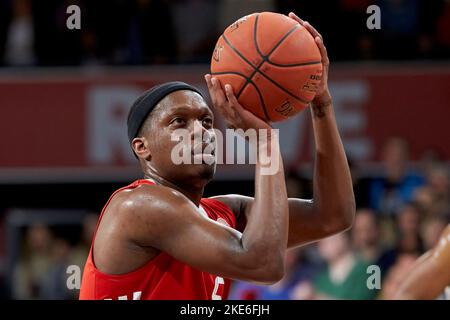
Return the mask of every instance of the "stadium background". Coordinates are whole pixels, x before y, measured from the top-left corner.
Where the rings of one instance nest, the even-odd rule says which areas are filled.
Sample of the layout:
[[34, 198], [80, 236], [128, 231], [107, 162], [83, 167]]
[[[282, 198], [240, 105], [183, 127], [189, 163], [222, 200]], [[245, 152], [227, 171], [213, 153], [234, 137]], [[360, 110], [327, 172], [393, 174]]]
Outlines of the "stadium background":
[[[331, 298], [354, 299], [389, 299], [417, 257], [436, 243], [439, 233], [450, 220], [450, 188], [449, 171], [450, 143], [448, 127], [450, 92], [450, 1], [388, 0], [373, 1], [357, 0], [312, 1], [262, 0], [146, 0], [74, 1], [0, 0], [0, 297], [7, 299], [74, 299], [79, 291], [66, 289], [67, 266], [74, 264], [83, 267], [98, 214], [112, 191], [141, 176], [127, 142], [125, 119], [130, 104], [143, 90], [159, 82], [177, 79], [197, 85], [207, 93], [203, 80], [216, 39], [227, 25], [243, 15], [259, 11], [294, 12], [315, 26], [323, 36], [331, 59], [330, 84], [339, 127], [351, 166], [358, 210], [354, 228], [345, 234], [288, 253], [286, 278], [274, 286], [262, 287], [236, 282], [230, 298], [243, 299], [310, 299]], [[281, 131], [281, 139], [290, 196], [311, 197], [313, 142], [309, 110], [293, 119], [276, 125]], [[242, 165], [220, 165], [215, 180], [207, 187], [206, 196], [230, 192], [253, 195], [252, 167]], [[66, 7], [75, 3], [81, 7], [81, 30], [67, 30], [66, 25]], [[382, 277], [381, 289], [368, 290], [366, 267], [370, 264], [380, 265]], [[366, 7], [376, 3], [381, 9], [381, 30], [368, 30]]]

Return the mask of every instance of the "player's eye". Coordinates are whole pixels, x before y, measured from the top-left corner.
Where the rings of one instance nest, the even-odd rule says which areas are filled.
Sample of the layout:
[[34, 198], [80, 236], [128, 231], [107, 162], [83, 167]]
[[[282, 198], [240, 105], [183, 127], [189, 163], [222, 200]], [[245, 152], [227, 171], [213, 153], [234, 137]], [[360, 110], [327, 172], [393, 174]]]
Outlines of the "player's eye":
[[170, 123], [170, 124], [177, 125], [183, 125], [187, 122], [182, 118], [180, 117], [176, 117], [172, 119]]
[[211, 128], [213, 124], [213, 121], [211, 117], [205, 117], [202, 121], [203, 126], [208, 127], [206, 128]]

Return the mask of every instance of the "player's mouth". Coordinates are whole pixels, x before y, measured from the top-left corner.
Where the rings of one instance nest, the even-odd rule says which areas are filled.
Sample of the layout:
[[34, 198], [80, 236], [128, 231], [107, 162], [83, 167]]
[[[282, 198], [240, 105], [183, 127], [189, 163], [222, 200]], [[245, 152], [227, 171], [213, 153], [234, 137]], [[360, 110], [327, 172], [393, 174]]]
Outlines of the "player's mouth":
[[193, 148], [191, 152], [194, 160], [194, 163], [199, 163], [199, 159], [202, 163], [210, 164], [215, 163], [216, 159], [215, 158], [215, 144], [213, 143], [197, 143]]

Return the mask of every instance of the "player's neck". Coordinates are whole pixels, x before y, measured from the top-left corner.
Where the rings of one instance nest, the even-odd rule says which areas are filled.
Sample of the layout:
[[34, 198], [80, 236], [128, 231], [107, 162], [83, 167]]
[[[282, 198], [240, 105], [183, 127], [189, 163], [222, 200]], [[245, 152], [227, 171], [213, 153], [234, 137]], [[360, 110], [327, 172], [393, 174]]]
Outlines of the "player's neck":
[[147, 172], [144, 174], [144, 178], [153, 180], [157, 184], [162, 185], [176, 190], [180, 192], [184, 195], [189, 199], [198, 207], [201, 199], [203, 195], [204, 187], [203, 185], [198, 187], [191, 183], [185, 186], [184, 184], [174, 183], [152, 172]]

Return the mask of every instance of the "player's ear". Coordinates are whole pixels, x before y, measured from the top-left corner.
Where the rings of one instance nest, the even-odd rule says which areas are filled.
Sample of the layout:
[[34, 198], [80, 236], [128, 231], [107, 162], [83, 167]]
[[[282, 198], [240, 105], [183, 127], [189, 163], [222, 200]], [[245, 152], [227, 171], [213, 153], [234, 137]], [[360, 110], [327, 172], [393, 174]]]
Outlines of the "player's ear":
[[135, 153], [137, 157], [148, 161], [151, 159], [151, 154], [148, 143], [147, 139], [144, 137], [138, 137], [133, 139], [131, 144], [132, 148]]

